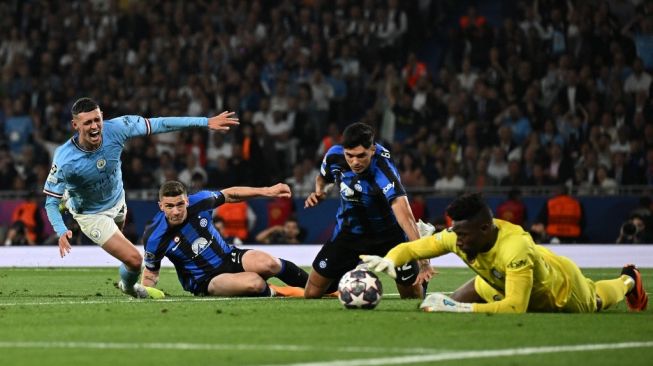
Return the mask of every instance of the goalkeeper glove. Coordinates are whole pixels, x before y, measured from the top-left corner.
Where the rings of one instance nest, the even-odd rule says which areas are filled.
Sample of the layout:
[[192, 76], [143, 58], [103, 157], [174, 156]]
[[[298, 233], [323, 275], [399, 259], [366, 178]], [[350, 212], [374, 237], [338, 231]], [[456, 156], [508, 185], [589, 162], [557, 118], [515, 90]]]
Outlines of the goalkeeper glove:
[[396, 278], [395, 265], [391, 260], [386, 258], [374, 255], [361, 255], [360, 257], [363, 262], [372, 270], [378, 272], [383, 272], [387, 274], [394, 279]]
[[434, 293], [427, 296], [423, 301], [420, 306], [420, 310], [427, 312], [472, 312], [472, 303], [464, 303], [458, 302], [445, 295], [441, 293]]
[[421, 238], [432, 235], [435, 231], [435, 227], [432, 224], [423, 222], [421, 219], [416, 223], [417, 225], [419, 234], [420, 238]]

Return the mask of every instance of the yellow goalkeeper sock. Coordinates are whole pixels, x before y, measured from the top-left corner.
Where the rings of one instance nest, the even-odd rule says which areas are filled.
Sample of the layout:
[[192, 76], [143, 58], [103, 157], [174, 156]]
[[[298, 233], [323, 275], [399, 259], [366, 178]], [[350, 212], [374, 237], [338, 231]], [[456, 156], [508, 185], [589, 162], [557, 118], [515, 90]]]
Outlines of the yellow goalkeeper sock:
[[609, 280], [597, 281], [595, 284], [597, 294], [602, 302], [602, 309], [606, 309], [624, 300], [625, 295], [634, 285], [632, 278], [626, 275], [622, 275], [620, 278]]

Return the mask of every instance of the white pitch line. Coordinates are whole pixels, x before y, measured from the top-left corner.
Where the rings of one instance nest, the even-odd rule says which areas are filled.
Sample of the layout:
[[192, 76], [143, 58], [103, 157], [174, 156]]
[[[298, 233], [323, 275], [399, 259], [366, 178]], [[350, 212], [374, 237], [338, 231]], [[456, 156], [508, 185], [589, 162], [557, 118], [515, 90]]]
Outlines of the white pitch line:
[[653, 347], [653, 341], [647, 341], [645, 342], [630, 342], [606, 344], [587, 344], [564, 346], [529, 347], [492, 350], [449, 352], [434, 354], [390, 357], [349, 360], [336, 360], [332, 361], [284, 364], [287, 366], [371, 366], [408, 364], [470, 359], [519, 356], [538, 354], [569, 352], [576, 352], [597, 351], [617, 349], [640, 348], [648, 348]]
[[[262, 351], [295, 352], [314, 352], [324, 350], [324, 346], [298, 345], [286, 344], [270, 344], [266, 345], [258, 344], [213, 344], [191, 343], [128, 343], [106, 342], [62, 342], [28, 341], [23, 342], [17, 341], [0, 341], [0, 348], [22, 348], [45, 349], [63, 348], [70, 349], [137, 349], [170, 350], [214, 351], [229, 350]], [[428, 348], [368, 347], [347, 346], [345, 347], [328, 347], [331, 351], [347, 353], [398, 353], [413, 354], [417, 353], [424, 354], [432, 354], [436, 352], [441, 352], [444, 350]]]
[[195, 302], [208, 302], [231, 301], [264, 300], [284, 300], [289, 299], [281, 297], [273, 298], [251, 297], [204, 297], [192, 298], [168, 298], [155, 300], [127, 298], [123, 299], [91, 300], [85, 301], [54, 301], [32, 302], [27, 302], [23, 303], [19, 302], [9, 303], [0, 303], [0, 306], [38, 306], [61, 305], [92, 305], [99, 304], [140, 303], [144, 304], [151, 303], [172, 303]]
[[[277, 297], [273, 298], [253, 297], [180, 297], [176, 298], [169, 298], [154, 300], [128, 298], [122, 299], [91, 300], [69, 301], [50, 301], [28, 302], [23, 303], [19, 302], [4, 303], [0, 302], [0, 306], [38, 306], [61, 305], [86, 305], [107, 304], [130, 303], [158, 303], [163, 302], [172, 303], [195, 302], [209, 302], [232, 301], [263, 300], [286, 300], [294, 298]], [[385, 297], [399, 297], [399, 293], [392, 293], [383, 295]], [[325, 300], [329, 300], [329, 298], [325, 298]]]

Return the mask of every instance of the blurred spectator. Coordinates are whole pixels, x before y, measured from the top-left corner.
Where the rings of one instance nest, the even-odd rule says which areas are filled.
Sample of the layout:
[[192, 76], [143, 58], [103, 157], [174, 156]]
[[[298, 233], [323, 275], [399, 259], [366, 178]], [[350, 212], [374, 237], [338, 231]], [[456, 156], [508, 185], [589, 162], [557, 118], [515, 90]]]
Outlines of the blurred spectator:
[[20, 203], [13, 211], [11, 219], [12, 222], [7, 232], [4, 245], [35, 245], [40, 244], [42, 237], [44, 227], [44, 223], [42, 217], [41, 206], [38, 201], [36, 194], [30, 191], [24, 202]]
[[325, 155], [328, 150], [335, 144], [339, 144], [341, 139], [341, 135], [339, 131], [337, 123], [330, 123], [327, 128], [327, 135], [323, 136], [318, 147], [315, 155], [319, 158]]
[[399, 171], [402, 184], [406, 187], [423, 187], [427, 185], [427, 181], [425, 176], [424, 176], [422, 167], [420, 166], [420, 162], [416, 158], [412, 152], [404, 152], [401, 156], [399, 163], [397, 167]]
[[22, 98], [18, 98], [12, 101], [6, 99], [4, 105], [4, 109], [6, 114], [4, 126], [4, 132], [7, 137], [8, 145], [11, 153], [15, 156], [19, 155], [24, 145], [30, 142], [34, 128], [32, 119], [26, 109], [27, 108], [26, 103]]
[[521, 191], [517, 188], [513, 188], [508, 192], [507, 199], [497, 206], [496, 217], [500, 219], [511, 222], [511, 223], [525, 227], [527, 216], [527, 210], [526, 206], [521, 199]]
[[508, 175], [501, 180], [500, 186], [507, 187], [517, 187], [526, 185], [526, 179], [521, 169], [521, 162], [513, 159], [508, 162]]
[[633, 62], [633, 73], [625, 80], [624, 85], [624, 92], [631, 94], [635, 94], [639, 92], [649, 93], [649, 90], [651, 86], [653, 79], [650, 74], [644, 71], [644, 67], [642, 59], [638, 58]]
[[427, 204], [425, 198], [423, 194], [416, 193], [412, 195], [409, 199], [409, 204], [413, 213], [415, 220], [419, 220], [428, 221], [429, 215]]
[[465, 179], [459, 175], [457, 165], [453, 162], [449, 161], [445, 168], [444, 176], [437, 180], [435, 184], [435, 189], [441, 192], [445, 192], [458, 191], [462, 190], [465, 186]]
[[601, 194], [610, 195], [616, 195], [618, 187], [617, 183], [609, 174], [608, 168], [604, 165], [601, 165], [597, 170], [595, 178], [596, 180], [597, 191]]
[[309, 175], [306, 174], [305, 169], [303, 164], [296, 164], [293, 168], [293, 175], [285, 179], [285, 183], [289, 185], [294, 196], [299, 197], [304, 197], [306, 196], [315, 189], [315, 178], [311, 179]]
[[499, 185], [502, 180], [509, 175], [509, 171], [508, 164], [506, 160], [505, 153], [500, 147], [495, 147], [492, 149], [492, 153], [487, 169], [487, 174], [492, 180], [489, 185]]
[[558, 185], [553, 196], [547, 200], [540, 212], [535, 223], [531, 227], [531, 232], [538, 238], [539, 242], [562, 243], [578, 243], [583, 241], [584, 217], [584, 210], [579, 200], [569, 195], [566, 186], [562, 185]]
[[622, 224], [618, 238], [616, 239], [616, 243], [621, 244], [649, 244], [653, 243], [653, 231], [651, 227], [651, 222], [650, 217], [642, 216], [635, 214], [630, 217], [627, 221]]
[[557, 143], [551, 143], [549, 150], [549, 154], [550, 158], [547, 170], [549, 178], [553, 183], [564, 184], [572, 178], [574, 169], [573, 166], [573, 162], [563, 154], [563, 149], [561, 145]]
[[428, 71], [425, 63], [418, 60], [416, 54], [412, 51], [408, 56], [406, 65], [402, 69], [402, 77], [405, 81], [407, 86], [412, 89], [416, 87], [418, 80], [427, 76]]
[[201, 175], [204, 181], [203, 184], [207, 184], [206, 183], [208, 179], [208, 175], [205, 169], [199, 164], [198, 159], [195, 154], [190, 153], [186, 155], [186, 165], [184, 169], [180, 172], [178, 177], [179, 181], [183, 183], [189, 188], [192, 184], [192, 179], [195, 174]]
[[238, 246], [243, 244], [243, 242], [240, 238], [233, 236], [229, 236], [225, 231], [225, 224], [223, 219], [217, 216], [215, 216], [213, 222], [214, 226], [226, 243], [230, 245]]
[[283, 225], [275, 225], [265, 229], [256, 235], [255, 242], [266, 244], [301, 244], [301, 230], [297, 220], [293, 217], [289, 217]]
[[459, 18], [459, 24], [462, 29], [466, 29], [472, 27], [480, 27], [486, 24], [487, 20], [483, 15], [478, 15], [477, 10], [475, 6], [469, 6], [467, 9], [466, 14]]
[[224, 223], [224, 233], [229, 237], [235, 237], [246, 243], [248, 239], [250, 231], [255, 225], [257, 217], [253, 210], [244, 200], [240, 202], [223, 204], [218, 207], [214, 212], [214, 217], [221, 219]]

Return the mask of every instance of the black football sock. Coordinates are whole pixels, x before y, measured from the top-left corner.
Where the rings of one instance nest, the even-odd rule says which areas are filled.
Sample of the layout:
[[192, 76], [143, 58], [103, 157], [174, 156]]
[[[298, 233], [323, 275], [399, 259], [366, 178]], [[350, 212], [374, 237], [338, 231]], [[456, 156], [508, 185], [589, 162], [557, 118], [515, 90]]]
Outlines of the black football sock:
[[306, 284], [308, 280], [308, 273], [293, 263], [284, 259], [279, 258], [281, 262], [281, 270], [275, 276], [285, 283], [290, 286], [305, 288]]
[[333, 280], [331, 284], [329, 285], [325, 291], [325, 294], [330, 294], [335, 292], [338, 291], [339, 280]]

